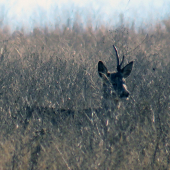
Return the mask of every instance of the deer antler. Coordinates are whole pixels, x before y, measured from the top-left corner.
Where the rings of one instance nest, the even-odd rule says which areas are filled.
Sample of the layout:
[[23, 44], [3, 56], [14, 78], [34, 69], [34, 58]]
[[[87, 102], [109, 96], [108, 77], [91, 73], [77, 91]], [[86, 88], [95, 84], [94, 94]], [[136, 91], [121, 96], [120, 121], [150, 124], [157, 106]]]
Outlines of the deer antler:
[[115, 46], [113, 44], [113, 47], [116, 53], [117, 65], [117, 69], [119, 65], [119, 58], [117, 50]]
[[116, 53], [117, 65], [117, 71], [120, 72], [121, 70], [121, 65], [123, 64], [124, 60], [124, 55], [120, 64], [119, 63], [119, 57], [117, 49], [113, 44], [113, 47]]
[[120, 65], [120, 68], [123, 63], [124, 61], [124, 54]]

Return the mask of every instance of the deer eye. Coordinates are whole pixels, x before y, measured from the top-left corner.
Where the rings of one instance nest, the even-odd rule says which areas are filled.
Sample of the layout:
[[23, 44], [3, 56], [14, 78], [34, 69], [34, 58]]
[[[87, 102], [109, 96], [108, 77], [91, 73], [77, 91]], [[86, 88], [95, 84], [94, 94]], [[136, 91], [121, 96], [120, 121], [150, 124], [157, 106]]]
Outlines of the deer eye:
[[117, 87], [117, 84], [116, 83], [112, 83], [113, 86], [116, 87]]

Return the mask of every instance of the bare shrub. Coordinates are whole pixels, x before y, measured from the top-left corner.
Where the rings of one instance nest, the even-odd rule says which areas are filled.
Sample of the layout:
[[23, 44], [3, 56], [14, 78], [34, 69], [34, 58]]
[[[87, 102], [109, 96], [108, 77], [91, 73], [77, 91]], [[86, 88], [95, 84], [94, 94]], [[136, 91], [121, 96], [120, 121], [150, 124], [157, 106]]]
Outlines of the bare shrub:
[[[0, 165], [1, 169], [116, 169], [169, 169], [169, 155], [170, 151], [169, 124], [170, 120], [169, 113], [170, 104], [169, 71], [169, 47], [166, 45], [169, 40], [169, 30], [165, 31], [157, 30], [150, 31], [147, 36], [141, 32], [137, 33], [132, 29], [121, 27], [115, 30], [109, 31], [103, 27], [95, 31], [88, 29], [84, 31], [76, 24], [73, 29], [64, 28], [64, 31], [57, 29], [52, 32], [45, 30], [34, 29], [33, 34], [11, 37], [5, 47], [4, 57], [0, 64], [0, 109], [1, 131], [0, 150], [1, 160]], [[120, 56], [126, 55], [125, 64], [134, 59], [134, 67], [132, 73], [127, 79], [127, 84], [128, 88], [131, 93], [131, 97], [126, 101], [122, 100], [119, 109], [115, 108], [111, 110], [104, 110], [101, 106], [102, 92], [101, 94], [102, 83], [98, 76], [97, 69], [97, 64], [99, 60], [104, 60], [110, 71], [114, 71], [113, 65], [117, 63], [113, 56], [112, 48], [113, 43], [120, 49]], [[0, 41], [3, 42], [9, 35], [8, 31], [0, 32]]]

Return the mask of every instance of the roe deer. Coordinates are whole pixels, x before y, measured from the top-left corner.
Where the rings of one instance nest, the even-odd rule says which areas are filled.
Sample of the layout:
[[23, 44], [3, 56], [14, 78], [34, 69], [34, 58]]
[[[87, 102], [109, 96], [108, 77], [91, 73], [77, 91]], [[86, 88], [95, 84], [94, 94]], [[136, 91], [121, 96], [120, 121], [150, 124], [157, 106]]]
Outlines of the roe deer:
[[99, 61], [98, 64], [98, 72], [103, 81], [103, 97], [104, 103], [101, 103], [105, 105], [103, 107], [107, 108], [108, 103], [111, 101], [117, 101], [121, 98], [125, 98], [127, 99], [129, 95], [129, 92], [125, 83], [125, 79], [123, 78], [127, 78], [130, 74], [133, 66], [133, 61], [132, 61], [124, 67], [122, 69], [121, 67], [124, 61], [124, 55], [120, 64], [119, 63], [119, 57], [118, 52], [115, 46], [113, 44], [113, 47], [116, 53], [117, 65], [117, 72], [108, 72], [108, 70], [106, 66], [104, 65], [102, 61]]

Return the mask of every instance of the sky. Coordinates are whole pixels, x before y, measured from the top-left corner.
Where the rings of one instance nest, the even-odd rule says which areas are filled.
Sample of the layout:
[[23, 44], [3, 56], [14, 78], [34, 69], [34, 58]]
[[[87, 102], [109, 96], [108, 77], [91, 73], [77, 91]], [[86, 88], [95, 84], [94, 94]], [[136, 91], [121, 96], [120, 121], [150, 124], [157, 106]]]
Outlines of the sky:
[[170, 14], [170, 0], [60, 0], [10, 0], [0, 0], [0, 27], [3, 27], [9, 25], [12, 31], [19, 30], [23, 27], [29, 31], [30, 31], [35, 27], [43, 27], [47, 26], [52, 29], [54, 29], [56, 25], [61, 28], [65, 24], [71, 27], [76, 20], [80, 25], [85, 26], [89, 23], [93, 24], [93, 28], [98, 27], [102, 25], [107, 26], [118, 26], [120, 23], [120, 16], [123, 16], [124, 21], [130, 25], [134, 22], [135, 24], [135, 28], [141, 27], [146, 28], [152, 26], [158, 22], [160, 22], [165, 19], [169, 18]]

